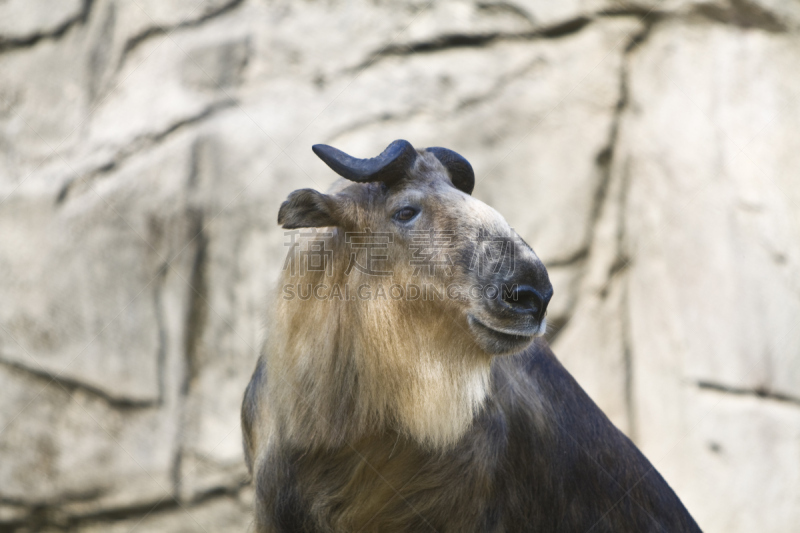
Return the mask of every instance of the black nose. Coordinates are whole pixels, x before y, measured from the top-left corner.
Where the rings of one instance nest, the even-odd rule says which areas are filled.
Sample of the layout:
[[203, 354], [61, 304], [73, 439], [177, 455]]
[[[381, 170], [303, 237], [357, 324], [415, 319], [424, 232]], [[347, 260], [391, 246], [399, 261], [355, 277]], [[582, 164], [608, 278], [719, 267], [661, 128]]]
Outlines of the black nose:
[[545, 314], [546, 309], [553, 293], [552, 287], [548, 287], [544, 294], [530, 286], [526, 285], [514, 285], [510, 291], [503, 291], [503, 301], [516, 312], [534, 315], [537, 319], [541, 321]]

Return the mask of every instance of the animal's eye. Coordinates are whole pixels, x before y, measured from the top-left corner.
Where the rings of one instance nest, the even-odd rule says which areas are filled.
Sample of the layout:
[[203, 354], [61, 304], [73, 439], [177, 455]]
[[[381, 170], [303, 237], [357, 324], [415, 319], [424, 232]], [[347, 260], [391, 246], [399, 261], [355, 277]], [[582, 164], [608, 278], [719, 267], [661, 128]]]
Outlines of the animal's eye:
[[411, 220], [417, 215], [419, 211], [412, 207], [403, 207], [394, 214], [394, 219], [402, 222], [406, 222]]

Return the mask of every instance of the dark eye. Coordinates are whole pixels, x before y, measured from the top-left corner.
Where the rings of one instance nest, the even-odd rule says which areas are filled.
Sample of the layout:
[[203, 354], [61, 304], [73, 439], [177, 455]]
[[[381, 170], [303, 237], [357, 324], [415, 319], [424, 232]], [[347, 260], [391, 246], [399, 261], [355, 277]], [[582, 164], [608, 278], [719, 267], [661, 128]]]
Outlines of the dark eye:
[[405, 222], [409, 221], [417, 215], [419, 211], [412, 207], [404, 207], [396, 212], [393, 218], [398, 221]]

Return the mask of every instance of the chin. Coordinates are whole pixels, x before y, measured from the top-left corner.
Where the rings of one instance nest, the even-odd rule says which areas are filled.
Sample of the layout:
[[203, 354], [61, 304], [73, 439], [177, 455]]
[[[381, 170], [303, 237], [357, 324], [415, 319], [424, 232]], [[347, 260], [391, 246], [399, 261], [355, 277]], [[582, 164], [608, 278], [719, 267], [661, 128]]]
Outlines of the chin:
[[521, 352], [533, 342], [535, 338], [543, 335], [546, 330], [546, 323], [544, 319], [535, 328], [517, 329], [512, 329], [494, 325], [489, 325], [484, 321], [470, 314], [468, 320], [469, 327], [477, 344], [488, 354], [493, 356], [502, 355], [509, 355]]

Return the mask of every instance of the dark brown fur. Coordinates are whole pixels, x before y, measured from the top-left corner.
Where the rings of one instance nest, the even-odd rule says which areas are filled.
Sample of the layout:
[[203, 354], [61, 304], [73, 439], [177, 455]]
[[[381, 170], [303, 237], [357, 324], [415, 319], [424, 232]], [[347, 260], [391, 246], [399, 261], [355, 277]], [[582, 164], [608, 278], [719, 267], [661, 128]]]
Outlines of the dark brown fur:
[[[453, 449], [438, 451], [423, 449], [413, 440], [388, 432], [331, 449], [288, 446], [275, 447], [261, 464], [257, 473], [258, 532], [438, 531], [443, 532], [655, 532], [700, 531], [671, 489], [637, 448], [614, 427], [557, 360], [542, 339], [521, 354], [495, 359], [492, 365], [492, 388], [485, 407], [468, 432]], [[243, 418], [246, 435], [252, 424], [259, 400], [252, 384], [246, 397]], [[256, 379], [267, 379], [259, 370]]]

